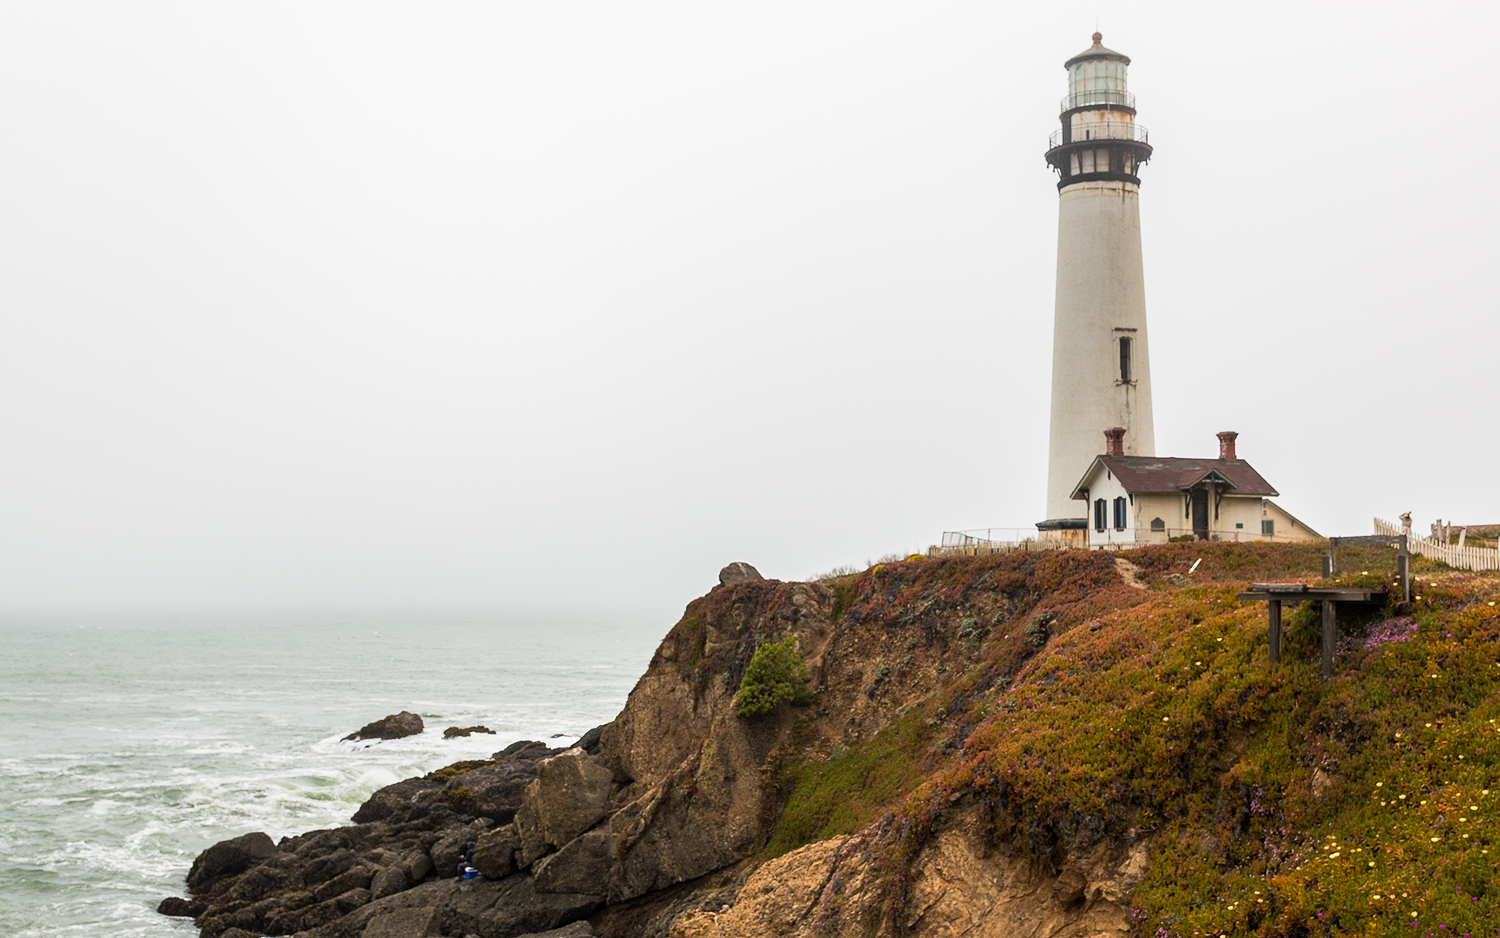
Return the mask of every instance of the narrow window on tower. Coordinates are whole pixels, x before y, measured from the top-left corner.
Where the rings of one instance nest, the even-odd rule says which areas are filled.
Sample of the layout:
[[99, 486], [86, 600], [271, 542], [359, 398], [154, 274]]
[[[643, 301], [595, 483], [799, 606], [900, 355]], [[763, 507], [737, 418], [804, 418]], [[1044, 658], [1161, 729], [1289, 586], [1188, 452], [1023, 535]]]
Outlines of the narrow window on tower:
[[1124, 383], [1129, 383], [1133, 381], [1132, 357], [1133, 347], [1133, 338], [1129, 336], [1120, 336], [1118, 340], [1119, 350], [1119, 380]]

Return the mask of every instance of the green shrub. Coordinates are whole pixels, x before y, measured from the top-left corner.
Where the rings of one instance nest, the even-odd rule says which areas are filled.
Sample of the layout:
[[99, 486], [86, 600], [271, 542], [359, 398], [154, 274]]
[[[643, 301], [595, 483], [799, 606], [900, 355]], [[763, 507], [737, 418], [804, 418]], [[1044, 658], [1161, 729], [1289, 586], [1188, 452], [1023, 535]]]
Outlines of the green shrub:
[[762, 716], [774, 711], [783, 701], [798, 706], [806, 706], [811, 698], [807, 687], [808, 671], [797, 647], [796, 636], [789, 636], [780, 642], [766, 643], [757, 648], [747, 668], [736, 698], [736, 714], [743, 719]]

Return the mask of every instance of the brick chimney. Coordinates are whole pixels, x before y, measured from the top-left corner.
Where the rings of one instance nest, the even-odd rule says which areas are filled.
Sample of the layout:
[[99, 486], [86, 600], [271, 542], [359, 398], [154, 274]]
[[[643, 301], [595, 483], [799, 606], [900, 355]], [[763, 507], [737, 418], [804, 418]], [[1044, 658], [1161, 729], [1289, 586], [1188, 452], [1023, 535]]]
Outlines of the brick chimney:
[[1117, 457], [1124, 457], [1123, 438], [1126, 432], [1124, 427], [1113, 427], [1104, 430], [1106, 441], [1106, 451], [1105, 455]]
[[1236, 439], [1238, 435], [1236, 431], [1222, 431], [1217, 434], [1220, 448], [1219, 458], [1223, 460], [1237, 460], [1236, 451]]

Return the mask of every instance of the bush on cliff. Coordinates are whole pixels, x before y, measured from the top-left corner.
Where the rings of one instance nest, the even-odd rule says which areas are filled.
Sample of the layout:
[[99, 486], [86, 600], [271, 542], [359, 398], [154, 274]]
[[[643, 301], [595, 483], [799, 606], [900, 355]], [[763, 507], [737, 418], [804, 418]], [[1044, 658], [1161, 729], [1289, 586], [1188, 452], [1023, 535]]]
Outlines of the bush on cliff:
[[735, 702], [737, 717], [752, 718], [772, 713], [783, 701], [798, 706], [807, 706], [811, 698], [807, 687], [808, 671], [796, 644], [796, 636], [789, 636], [782, 641], [763, 644], [757, 648], [744, 675]]

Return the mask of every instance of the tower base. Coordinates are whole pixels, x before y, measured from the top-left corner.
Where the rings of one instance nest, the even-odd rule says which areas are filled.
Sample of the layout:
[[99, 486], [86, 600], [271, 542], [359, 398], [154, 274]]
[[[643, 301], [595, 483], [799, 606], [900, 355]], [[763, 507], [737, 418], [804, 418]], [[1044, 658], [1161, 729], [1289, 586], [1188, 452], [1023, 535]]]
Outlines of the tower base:
[[1084, 548], [1088, 547], [1088, 525], [1087, 518], [1061, 518], [1059, 519], [1049, 519], [1036, 524], [1038, 531], [1038, 543], [1053, 546]]

